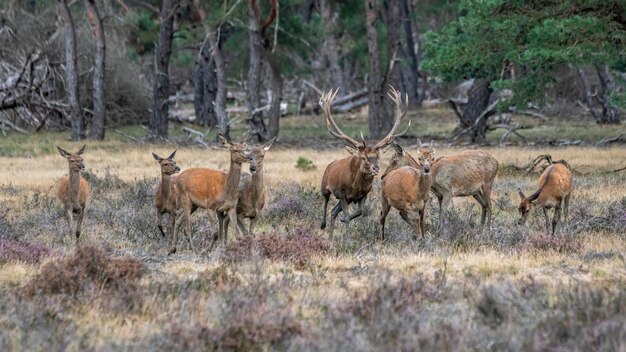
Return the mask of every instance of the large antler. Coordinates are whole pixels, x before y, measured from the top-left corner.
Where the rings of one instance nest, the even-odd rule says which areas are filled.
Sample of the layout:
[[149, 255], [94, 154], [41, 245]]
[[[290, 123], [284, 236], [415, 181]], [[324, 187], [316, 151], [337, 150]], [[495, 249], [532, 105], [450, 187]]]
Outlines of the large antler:
[[353, 147], [358, 148], [366, 145], [363, 143], [362, 145], [354, 139], [344, 134], [339, 128], [334, 120], [331, 115], [331, 106], [334, 99], [339, 89], [338, 87], [333, 93], [332, 89], [327, 92], [322, 94], [319, 101], [319, 104], [324, 112], [326, 119], [326, 124], [329, 131], [333, 136], [342, 139]]
[[[373, 148], [378, 149], [384, 148], [390, 144], [395, 138], [403, 135], [407, 132], [410, 125], [410, 120], [409, 125], [402, 133], [394, 134], [408, 110], [408, 96], [409, 95], [405, 94], [404, 104], [402, 104], [402, 95], [392, 86], [390, 86], [390, 91], [388, 95], [396, 105], [395, 114], [395, 119], [394, 124], [386, 137], [379, 141]], [[401, 106], [404, 105], [404, 108]]]

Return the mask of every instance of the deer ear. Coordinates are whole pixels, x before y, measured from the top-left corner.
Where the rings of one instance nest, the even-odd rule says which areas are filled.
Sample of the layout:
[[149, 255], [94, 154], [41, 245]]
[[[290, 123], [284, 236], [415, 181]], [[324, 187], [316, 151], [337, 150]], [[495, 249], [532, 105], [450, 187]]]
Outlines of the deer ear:
[[431, 140], [430, 145], [431, 150], [432, 148], [433, 154], [435, 151], [435, 144], [434, 140]]
[[174, 158], [177, 150], [173, 151], [175, 152], [171, 152], [173, 153], [167, 157], [167, 159], [171, 159], [170, 160]]
[[266, 143], [263, 147], [264, 150], [267, 151], [269, 150], [276, 138], [277, 137], [273, 137], [270, 141]]
[[70, 153], [69, 153], [63, 149], [57, 146], [57, 148], [59, 152], [62, 157], [66, 158], [70, 156]]
[[522, 201], [523, 200], [526, 198], [522, 191], [520, 190], [518, 190], [518, 193]]
[[224, 136], [220, 134], [218, 137], [219, 140], [224, 146], [229, 147], [231, 146], [231, 144]]
[[163, 159], [157, 155], [153, 152], [152, 151], [152, 156], [153, 156], [155, 160], [160, 161]]
[[351, 146], [346, 145], [344, 146], [345, 148], [350, 154], [355, 155], [359, 154], [359, 151], [355, 148]]
[[391, 143], [394, 148], [395, 152], [400, 155], [403, 156], [404, 156], [404, 152], [405, 153], [402, 147], [394, 141], [394, 142]]
[[82, 155], [84, 153], [86, 146], [87, 145], [83, 145], [83, 146], [77, 153], [77, 155]]
[[422, 143], [420, 139], [418, 137], [417, 142], [417, 148], [421, 148], [422, 147]]

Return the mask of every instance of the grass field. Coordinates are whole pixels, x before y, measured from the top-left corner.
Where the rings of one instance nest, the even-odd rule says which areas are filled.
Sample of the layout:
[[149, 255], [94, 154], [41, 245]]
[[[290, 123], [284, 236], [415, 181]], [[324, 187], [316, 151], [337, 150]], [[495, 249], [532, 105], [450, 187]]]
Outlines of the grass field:
[[[435, 231], [437, 201], [431, 196], [426, 219], [426, 240], [413, 242], [409, 226], [393, 210], [387, 222], [387, 241], [377, 242], [380, 180], [376, 181], [367, 205], [366, 217], [355, 220], [347, 237], [338, 222], [336, 236], [345, 238], [331, 243], [319, 228], [322, 204], [318, 186], [327, 163], [348, 154], [341, 147], [294, 148], [278, 142], [265, 157], [266, 205], [254, 239], [230, 235], [228, 245], [206, 254], [194, 254], [181, 239], [178, 254], [166, 256], [166, 242], [158, 235], [152, 198], [160, 169], [149, 152], [166, 155], [176, 146], [137, 145], [113, 135], [105, 143], [89, 143], [84, 157], [92, 193], [86, 212], [81, 249], [76, 250], [62, 217], [62, 206], [55, 196], [55, 184], [67, 171], [67, 163], [55, 150], [54, 144], [75, 152], [81, 145], [62, 141], [63, 135], [50, 133], [38, 136], [13, 136], [1, 141], [0, 184], [0, 350], [449, 350], [626, 350], [626, 172], [610, 172], [626, 166], [626, 147], [600, 148], [590, 146], [556, 148], [511, 146], [487, 148], [501, 164], [494, 191], [494, 223], [489, 232], [479, 233], [480, 208], [473, 199], [454, 198], [454, 215], [443, 234]], [[529, 175], [510, 166], [524, 166], [539, 153], [567, 160], [575, 170], [569, 229], [559, 236], [545, 237], [541, 212], [534, 213], [525, 229], [516, 225], [519, 187], [527, 193], [536, 190], [537, 172]], [[228, 169], [228, 152], [179, 145], [176, 160], [181, 169], [197, 166]], [[193, 215], [194, 241], [200, 249], [208, 247], [206, 212]], [[310, 159], [316, 168], [306, 172], [295, 167], [298, 157]], [[437, 155], [448, 155], [461, 147], [440, 147]], [[414, 152], [414, 141], [401, 141], [406, 150]], [[570, 136], [586, 135], [580, 128], [571, 130]], [[437, 135], [440, 126], [425, 135]]]

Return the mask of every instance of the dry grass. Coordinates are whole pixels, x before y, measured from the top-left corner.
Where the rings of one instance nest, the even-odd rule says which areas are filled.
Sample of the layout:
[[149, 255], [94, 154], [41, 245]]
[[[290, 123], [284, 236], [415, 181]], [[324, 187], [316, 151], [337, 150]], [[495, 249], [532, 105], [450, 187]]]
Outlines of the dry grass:
[[[426, 350], [618, 350], [626, 337], [626, 259], [626, 173], [599, 174], [626, 165], [625, 148], [489, 148], [502, 165], [494, 189], [494, 227], [487, 233], [478, 233], [479, 207], [472, 199], [454, 199], [455, 216], [446, 235], [435, 232], [436, 200], [429, 203], [426, 225], [427, 234], [425, 242], [410, 241], [410, 228], [392, 211], [388, 223], [389, 241], [376, 242], [379, 180], [368, 202], [366, 216], [354, 222], [350, 235], [343, 243], [327, 244], [325, 232], [318, 230], [322, 201], [317, 189], [326, 163], [348, 154], [342, 150], [282, 149], [278, 143], [267, 155], [264, 163], [269, 197], [257, 230], [263, 233], [253, 240], [231, 238], [230, 246], [205, 254], [193, 254], [182, 241], [180, 253], [166, 257], [166, 244], [157, 233], [152, 199], [159, 169], [149, 153], [166, 154], [174, 148], [145, 146], [129, 148], [106, 144], [88, 146], [85, 161], [93, 191], [85, 219], [84, 240], [96, 248], [75, 253], [72, 240], [67, 236], [59, 202], [55, 198], [55, 181], [68, 171], [66, 163], [58, 154], [43, 153], [35, 158], [0, 158], [0, 240], [43, 247], [51, 257], [37, 258], [19, 247], [24, 260], [0, 260], [0, 350], [40, 349], [44, 340], [49, 349], [152, 350], [404, 350], [420, 345]], [[570, 212], [571, 226], [565, 237], [547, 238], [543, 235], [543, 215], [534, 214], [527, 229], [515, 226], [518, 187], [528, 192], [536, 187], [536, 176], [508, 170], [505, 165], [523, 166], [543, 152], [569, 161], [577, 171]], [[228, 153], [222, 150], [203, 150], [179, 147], [176, 160], [181, 169], [194, 166], [228, 168]], [[210, 229], [203, 213], [193, 215], [194, 241], [201, 245]], [[298, 157], [310, 159], [318, 167], [308, 172], [295, 168]], [[440, 156], [459, 149], [437, 148]], [[337, 235], [343, 236], [343, 227], [338, 224]]]

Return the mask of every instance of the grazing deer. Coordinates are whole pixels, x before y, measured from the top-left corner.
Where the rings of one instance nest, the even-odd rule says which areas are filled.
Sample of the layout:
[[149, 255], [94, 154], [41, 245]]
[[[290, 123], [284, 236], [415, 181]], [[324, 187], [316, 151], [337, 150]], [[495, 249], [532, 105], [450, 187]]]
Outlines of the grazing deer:
[[[237, 222], [241, 231], [245, 234], [252, 235], [257, 220], [257, 216], [263, 208], [265, 203], [265, 196], [263, 180], [263, 163], [265, 152], [269, 150], [275, 138], [262, 146], [252, 147], [250, 150], [250, 154], [254, 161], [250, 166], [250, 170], [251, 174], [243, 173], [240, 180], [239, 186], [237, 208]], [[249, 230], [246, 230], [243, 221], [244, 217], [249, 219]], [[226, 218], [228, 223], [230, 218]]]
[[178, 198], [178, 192], [176, 184], [176, 179], [173, 175], [179, 172], [181, 170], [173, 159], [177, 151], [172, 152], [167, 158], [162, 158], [154, 153], [152, 153], [155, 160], [159, 163], [161, 170], [161, 180], [158, 186], [155, 196], [155, 204], [157, 211], [157, 225], [160, 232], [163, 237], [166, 237], [162, 224], [163, 220], [163, 213], [169, 213], [170, 231], [174, 231]]
[[[415, 234], [414, 239], [417, 239], [417, 233], [424, 239], [424, 222], [425, 208], [428, 202], [429, 195], [432, 181], [430, 172], [431, 170], [431, 163], [434, 159], [434, 142], [431, 141], [430, 147], [424, 147], [418, 142], [420, 146], [418, 150], [418, 162], [409, 156], [412, 163], [415, 163], [416, 167], [408, 166], [400, 167], [390, 171], [383, 177], [382, 186], [382, 195], [381, 199], [382, 205], [380, 220], [381, 228], [381, 240], [384, 240], [384, 230], [386, 218], [389, 212], [391, 207], [397, 209], [404, 220], [414, 227]], [[397, 154], [401, 148], [396, 150]]]
[[256, 168], [248, 146], [244, 143], [230, 143], [220, 134], [219, 139], [230, 151], [231, 160], [228, 173], [208, 168], [193, 168], [183, 171], [177, 178], [177, 185], [179, 193], [179, 201], [183, 212], [176, 221], [179, 223], [175, 228], [169, 254], [175, 253], [181, 219], [184, 218], [185, 224], [185, 231], [187, 236], [191, 237], [191, 225], [190, 216], [198, 208], [208, 209], [209, 219], [214, 228], [215, 212], [217, 216], [219, 229], [213, 240], [214, 243], [218, 237], [222, 239], [222, 243], [226, 244], [227, 239], [228, 223], [224, 220], [228, 216], [237, 234], [238, 230], [236, 224], [236, 209], [238, 198], [238, 186], [241, 174], [242, 164], [250, 161], [252, 169]]
[[433, 180], [431, 189], [438, 199], [439, 207], [440, 227], [443, 228], [444, 220], [444, 213], [449, 208], [452, 197], [464, 197], [471, 196], [482, 206], [481, 219], [481, 228], [483, 228], [487, 219], [487, 229], [491, 227], [492, 218], [491, 193], [498, 168], [498, 162], [493, 155], [485, 151], [477, 150], [469, 150], [439, 158], [432, 164], [432, 176]]
[[[545, 216], [547, 233], [554, 235], [561, 216], [561, 210], [563, 211], [564, 221], [567, 226], [568, 210], [573, 178], [571, 170], [567, 163], [555, 163], [546, 168], [539, 178], [539, 190], [526, 198], [520, 189], [519, 194], [521, 198], [519, 209], [521, 217], [518, 222], [519, 225], [524, 225], [528, 218], [530, 212], [538, 206], [542, 208]], [[548, 212], [549, 208], [554, 208], [554, 213], [551, 228]]]
[[[392, 87], [389, 95], [396, 105], [395, 118], [394, 124], [388, 134], [371, 148], [367, 146], [361, 135], [361, 143], [344, 134], [339, 128], [331, 115], [331, 106], [338, 90], [334, 92], [332, 90], [321, 96], [319, 103], [325, 115], [327, 127], [331, 135], [343, 140], [347, 143], [345, 147], [352, 156], [331, 162], [326, 168], [321, 183], [321, 192], [324, 198], [324, 205], [321, 229], [326, 228], [326, 217], [328, 204], [331, 194], [340, 201], [332, 210], [329, 228], [329, 236], [332, 241], [335, 221], [339, 213], [343, 212], [342, 222], [346, 223], [346, 233], [348, 233], [349, 223], [352, 219], [362, 215], [364, 203], [368, 194], [372, 188], [373, 180], [380, 170], [379, 162], [380, 151], [389, 146], [393, 139], [405, 133], [394, 134], [408, 109], [408, 95], [403, 104], [401, 94]], [[358, 204], [358, 210], [353, 214], [349, 214], [348, 209], [350, 203]]]
[[[58, 190], [58, 197], [63, 203], [67, 221], [70, 229], [70, 237], [74, 232], [77, 244], [81, 233], [82, 224], [86, 204], [90, 190], [89, 184], [80, 174], [85, 168], [82, 156], [87, 145], [84, 145], [77, 153], [73, 154], [68, 152], [57, 146], [59, 153], [68, 160], [69, 166], [69, 175], [60, 179]], [[73, 215], [77, 215], [77, 222], [75, 232], [72, 227]]]

